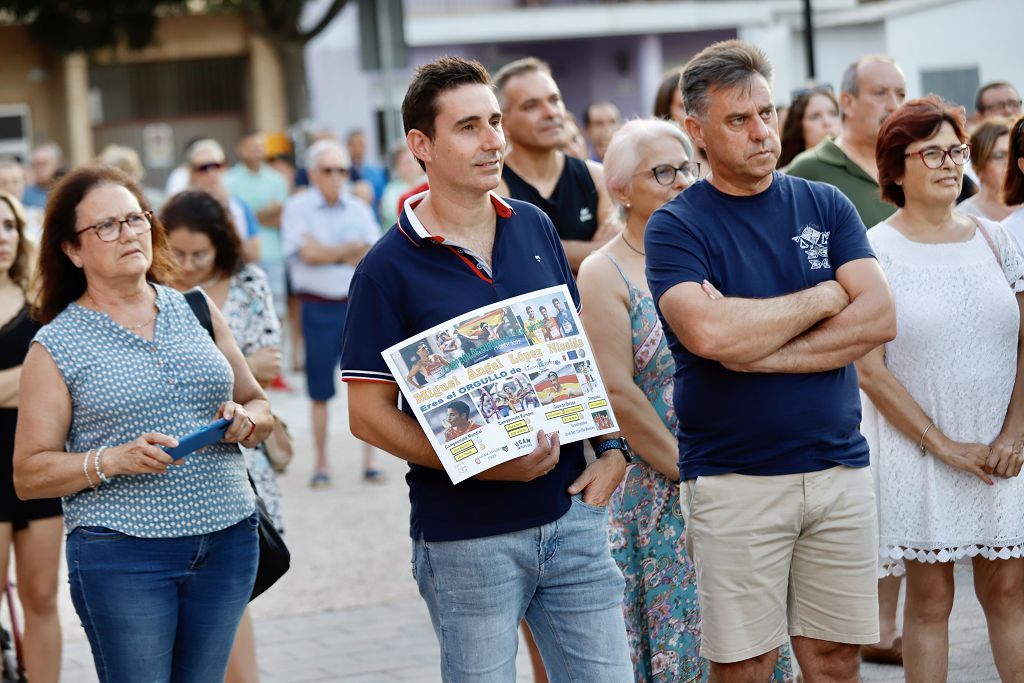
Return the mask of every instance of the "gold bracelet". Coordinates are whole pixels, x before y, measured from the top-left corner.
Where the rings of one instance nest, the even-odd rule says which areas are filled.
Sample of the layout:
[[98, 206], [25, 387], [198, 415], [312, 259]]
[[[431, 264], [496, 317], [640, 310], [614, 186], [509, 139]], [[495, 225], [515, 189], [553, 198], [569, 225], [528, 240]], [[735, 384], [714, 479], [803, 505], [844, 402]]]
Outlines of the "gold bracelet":
[[935, 427], [935, 423], [931, 420], [928, 426], [927, 426], [922, 434], [919, 444], [919, 448], [922, 456], [926, 455], [925, 443], [925, 439], [927, 435], [931, 428]]

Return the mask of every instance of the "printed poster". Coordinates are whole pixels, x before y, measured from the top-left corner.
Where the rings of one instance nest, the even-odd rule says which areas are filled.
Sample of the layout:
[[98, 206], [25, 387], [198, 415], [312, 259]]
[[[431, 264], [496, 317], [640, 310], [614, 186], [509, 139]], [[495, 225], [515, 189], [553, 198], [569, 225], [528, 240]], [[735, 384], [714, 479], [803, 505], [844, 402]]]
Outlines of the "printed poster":
[[590, 346], [565, 284], [514, 297], [461, 315], [386, 349], [382, 355], [451, 479], [456, 484], [502, 462], [530, 453], [534, 449], [537, 431], [558, 432], [563, 445], [619, 429]]

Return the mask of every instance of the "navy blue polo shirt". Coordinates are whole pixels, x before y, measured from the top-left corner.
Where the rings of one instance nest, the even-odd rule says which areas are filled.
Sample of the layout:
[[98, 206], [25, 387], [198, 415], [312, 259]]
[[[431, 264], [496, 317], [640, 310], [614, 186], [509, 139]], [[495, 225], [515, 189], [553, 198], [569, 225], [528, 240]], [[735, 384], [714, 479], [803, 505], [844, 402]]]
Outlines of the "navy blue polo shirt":
[[[678, 283], [708, 281], [727, 297], [770, 298], [789, 294], [835, 278], [835, 271], [849, 261], [873, 257], [864, 226], [850, 201], [833, 186], [774, 173], [772, 186], [755, 196], [733, 196], [722, 193], [705, 180], [692, 186], [652, 214], [645, 235], [648, 281], [655, 301]], [[682, 479], [733, 472], [754, 475], [778, 475], [817, 471], [838, 465], [863, 467], [868, 465], [868, 447], [859, 430], [861, 410], [856, 369], [853, 364], [832, 371], [800, 374], [745, 373], [729, 371], [719, 362], [697, 356], [683, 346], [669, 325], [661, 318], [675, 362], [674, 404], [678, 418], [679, 466]]]
[[[429, 233], [418, 220], [413, 210], [426, 195], [426, 191], [407, 200], [394, 230], [388, 231], [365, 256], [357, 268], [351, 285], [341, 361], [342, 380], [396, 383], [381, 354], [384, 349], [468, 311], [540, 289], [566, 284], [578, 311], [581, 303], [572, 273], [550, 219], [532, 204], [490, 196], [497, 216], [491, 268], [468, 250]], [[586, 466], [581, 442], [562, 445], [559, 463], [551, 472], [530, 482], [482, 481], [470, 478], [454, 486], [445, 472], [410, 464], [406, 479], [409, 486], [411, 506], [411, 537], [434, 541], [472, 539], [523, 530], [554, 521], [568, 511], [571, 502], [567, 489]], [[404, 400], [402, 410], [413, 415]]]

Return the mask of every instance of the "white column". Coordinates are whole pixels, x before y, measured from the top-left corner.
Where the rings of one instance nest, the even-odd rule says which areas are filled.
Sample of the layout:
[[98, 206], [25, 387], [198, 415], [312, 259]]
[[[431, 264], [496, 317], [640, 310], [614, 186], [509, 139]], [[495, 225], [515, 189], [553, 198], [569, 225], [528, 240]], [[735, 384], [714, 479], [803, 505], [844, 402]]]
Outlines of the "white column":
[[646, 116], [652, 115], [654, 101], [664, 70], [664, 62], [660, 35], [645, 35], [640, 39], [637, 51], [637, 73], [639, 81], [639, 88], [642, 113]]

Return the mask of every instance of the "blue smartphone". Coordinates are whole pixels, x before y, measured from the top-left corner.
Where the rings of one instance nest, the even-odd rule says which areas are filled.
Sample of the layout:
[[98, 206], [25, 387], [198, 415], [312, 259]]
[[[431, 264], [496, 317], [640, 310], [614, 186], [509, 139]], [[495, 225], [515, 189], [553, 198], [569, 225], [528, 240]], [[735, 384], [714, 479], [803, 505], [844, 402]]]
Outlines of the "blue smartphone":
[[176, 460], [204, 447], [220, 441], [231, 423], [230, 419], [222, 418], [180, 439], [178, 447], [170, 448], [165, 447], [164, 450]]

